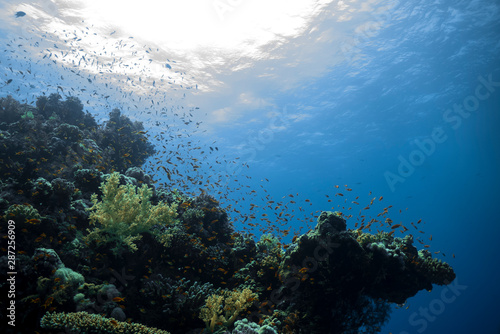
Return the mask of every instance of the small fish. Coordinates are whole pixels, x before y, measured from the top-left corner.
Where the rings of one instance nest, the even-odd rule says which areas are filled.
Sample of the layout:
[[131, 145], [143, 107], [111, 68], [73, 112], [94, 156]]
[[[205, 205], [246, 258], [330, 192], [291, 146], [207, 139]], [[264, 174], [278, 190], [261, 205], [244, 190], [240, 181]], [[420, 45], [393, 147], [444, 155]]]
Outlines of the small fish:
[[15, 13], [16, 18], [22, 17], [26, 15], [26, 13], [22, 11], [19, 11]]

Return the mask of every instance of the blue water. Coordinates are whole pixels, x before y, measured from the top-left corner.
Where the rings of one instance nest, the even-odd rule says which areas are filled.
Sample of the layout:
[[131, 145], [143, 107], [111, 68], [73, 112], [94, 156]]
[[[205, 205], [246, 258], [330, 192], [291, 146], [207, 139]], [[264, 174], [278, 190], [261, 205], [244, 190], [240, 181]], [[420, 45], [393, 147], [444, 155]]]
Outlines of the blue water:
[[[0, 97], [11, 95], [30, 104], [42, 93], [79, 96], [87, 110], [104, 120], [111, 108], [118, 107], [132, 119], [142, 121], [153, 136], [168, 129], [179, 136], [167, 142], [154, 142], [171, 148], [191, 140], [193, 146], [218, 147], [212, 151], [180, 149], [205, 161], [201, 175], [220, 173], [221, 177], [211, 190], [243, 213], [248, 212], [250, 202], [260, 205], [270, 199], [296, 198], [297, 219], [293, 228], [315, 226], [309, 219], [323, 210], [339, 209], [354, 216], [347, 223], [352, 229], [360, 208], [346, 210], [357, 195], [364, 206], [374, 197], [383, 199], [372, 211], [391, 205], [392, 220], [408, 222], [423, 219], [425, 235], [421, 236], [436, 254], [454, 267], [458, 278], [448, 287], [435, 287], [432, 292], [422, 291], [394, 312], [382, 333], [500, 333], [498, 307], [500, 274], [497, 251], [500, 229], [498, 218], [500, 151], [500, 3], [492, 0], [462, 1], [423, 1], [347, 4], [351, 10], [341, 10], [341, 3], [323, 3], [319, 12], [306, 17], [304, 26], [293, 34], [276, 35], [267, 44], [249, 40], [244, 48], [228, 50], [206, 46], [183, 51], [175, 45], [139, 36], [112, 23], [91, 21], [82, 2], [75, 2], [74, 8], [59, 1], [24, 2], [3, 0], [0, 6]], [[243, 15], [246, 3], [240, 2], [227, 11], [221, 25], [230, 24], [232, 15]], [[197, 23], [186, 17], [186, 24], [202, 29]], [[144, 167], [156, 172], [156, 160]], [[158, 173], [158, 178], [167, 183], [166, 176]], [[16, 17], [18, 11], [26, 12], [26, 16]], [[343, 198], [333, 196], [340, 191], [344, 194]], [[370, 4], [372, 10], [362, 11]]]

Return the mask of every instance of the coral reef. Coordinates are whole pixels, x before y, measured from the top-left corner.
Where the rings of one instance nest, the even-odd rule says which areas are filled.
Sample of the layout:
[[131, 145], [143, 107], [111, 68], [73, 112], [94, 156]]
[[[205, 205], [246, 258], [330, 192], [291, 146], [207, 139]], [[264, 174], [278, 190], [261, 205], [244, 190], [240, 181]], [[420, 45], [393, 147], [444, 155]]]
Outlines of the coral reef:
[[[62, 330], [110, 333], [118, 332], [191, 334], [198, 333], [268, 334], [283, 333], [377, 333], [388, 318], [391, 303], [401, 304], [421, 290], [452, 282], [456, 275], [450, 265], [432, 257], [431, 252], [416, 249], [411, 234], [399, 239], [391, 233], [368, 234], [360, 230], [348, 230], [343, 216], [337, 212], [322, 212], [315, 228], [285, 244], [275, 234], [263, 234], [257, 242], [252, 234], [235, 231], [227, 211], [214, 197], [202, 190], [197, 197], [159, 184], [139, 167], [154, 151], [141, 124], [130, 120], [118, 110], [111, 111], [109, 122], [99, 125], [90, 114], [84, 112], [81, 102], [73, 96], [63, 101], [59, 95], [40, 96], [35, 107], [22, 104], [9, 97], [0, 100], [0, 232], [7, 236], [9, 221], [16, 222], [16, 303], [17, 319], [26, 333]], [[4, 252], [0, 257], [0, 271], [7, 272], [9, 258]], [[9, 287], [5, 280], [0, 285], [0, 294], [6, 297]], [[7, 249], [7, 238], [1, 238], [2, 247]], [[8, 302], [1, 298], [0, 307], [5, 308]], [[8, 332], [4, 321], [0, 331]]]

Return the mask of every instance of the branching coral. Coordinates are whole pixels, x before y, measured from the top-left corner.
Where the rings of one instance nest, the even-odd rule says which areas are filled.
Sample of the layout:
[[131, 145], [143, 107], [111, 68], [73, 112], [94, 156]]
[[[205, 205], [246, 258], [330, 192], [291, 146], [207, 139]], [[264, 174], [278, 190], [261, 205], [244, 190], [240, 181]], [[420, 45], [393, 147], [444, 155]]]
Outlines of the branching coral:
[[214, 332], [215, 325], [220, 324], [229, 327], [235, 322], [240, 313], [248, 308], [254, 300], [257, 300], [257, 294], [252, 293], [250, 289], [243, 289], [245, 290], [224, 291], [222, 295], [212, 295], [206, 299], [206, 306], [201, 309], [200, 317], [206, 324], [210, 331]]
[[150, 199], [152, 195], [152, 190], [147, 186], [143, 184], [140, 188], [130, 185], [123, 185], [119, 186], [120, 178], [120, 174], [115, 172], [108, 177], [107, 181], [102, 183], [100, 188], [103, 194], [102, 201], [99, 201], [96, 194], [92, 195], [93, 206], [90, 209], [90, 224], [100, 223], [100, 227], [95, 228], [85, 237], [86, 241], [99, 240], [99, 241], [110, 242], [116, 241], [119, 244], [112, 250], [118, 254], [121, 246], [127, 245], [131, 251], [137, 250], [137, 246], [134, 242], [142, 237], [140, 234], [146, 232], [153, 233], [151, 227], [156, 224], [161, 224], [168, 225], [174, 222], [176, 215], [176, 204], [170, 206], [162, 202], [155, 206], [151, 204]]

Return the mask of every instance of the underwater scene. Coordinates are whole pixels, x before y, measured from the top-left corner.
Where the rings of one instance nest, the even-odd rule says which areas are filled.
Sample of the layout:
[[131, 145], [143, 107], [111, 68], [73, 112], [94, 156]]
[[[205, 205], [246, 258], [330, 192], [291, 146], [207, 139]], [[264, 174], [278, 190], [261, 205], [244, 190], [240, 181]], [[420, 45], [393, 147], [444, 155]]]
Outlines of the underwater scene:
[[7, 333], [338, 334], [500, 333], [500, 262], [497, 257], [500, 231], [497, 206], [500, 200], [500, 2], [493, 0], [452, 1], [306, 0], [223, 0], [191, 1], [44, 0], [36, 1], [0, 0], [0, 333]]

